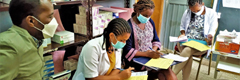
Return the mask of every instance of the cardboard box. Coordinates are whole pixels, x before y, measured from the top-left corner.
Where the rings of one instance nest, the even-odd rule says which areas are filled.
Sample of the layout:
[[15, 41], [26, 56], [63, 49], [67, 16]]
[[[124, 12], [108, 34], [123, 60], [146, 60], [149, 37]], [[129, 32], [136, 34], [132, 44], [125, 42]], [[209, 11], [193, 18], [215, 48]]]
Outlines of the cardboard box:
[[108, 19], [112, 20], [113, 18], [113, 12], [104, 11], [100, 11], [99, 14], [102, 14], [102, 19], [107, 20]]
[[92, 7], [92, 16], [97, 16], [98, 13], [99, 15], [99, 7], [103, 7], [103, 6], [96, 4], [95, 3]]
[[87, 35], [87, 29], [86, 25], [73, 24], [74, 28], [74, 33], [77, 33]]
[[119, 13], [119, 18], [122, 18], [126, 20], [126, 21], [130, 19], [133, 12], [134, 12], [133, 8], [127, 8], [117, 7], [111, 6], [111, 8], [125, 10], [127, 10], [127, 12], [125, 12]]
[[86, 16], [77, 14], [75, 15], [76, 17], [76, 24], [83, 25], [85, 25], [85, 27], [87, 23], [87, 19]]
[[64, 69], [74, 71], [72, 70], [76, 70], [77, 66], [77, 63], [79, 62], [75, 61], [77, 60], [72, 59], [64, 61]]
[[112, 14], [113, 16], [113, 12], [104, 11], [100, 11], [99, 14], [99, 18], [101, 19], [98, 24], [99, 24], [99, 34], [102, 34], [104, 30], [108, 25], [108, 24], [113, 18]]
[[52, 41], [56, 42], [57, 43], [62, 44], [68, 42], [74, 41], [74, 33], [69, 31], [63, 31], [55, 33], [52, 39]]
[[47, 44], [50, 45], [51, 43], [51, 38], [47, 38]]
[[51, 38], [46, 38], [48, 39], [43, 39], [43, 43], [42, 44], [43, 48], [46, 48], [50, 43], [51, 45]]
[[83, 16], [87, 16], [86, 15], [87, 8], [83, 7], [84, 6], [79, 6], [79, 14]]
[[42, 44], [43, 48], [46, 48], [48, 44], [48, 39], [43, 39], [43, 43]]
[[236, 54], [237, 55], [238, 54], [240, 45], [239, 44], [224, 42], [216, 41], [215, 48], [216, 52], [217, 51], [229, 53]]
[[93, 20], [92, 18], [93, 23], [92, 28], [93, 36], [95, 36], [99, 34], [99, 27], [101, 26], [98, 26], [102, 23], [100, 22], [101, 20], [100, 15], [96, 16], [93, 16]]
[[100, 34], [99, 31], [99, 29], [100, 31], [99, 26], [93, 26], [93, 30], [92, 28], [93, 32], [93, 36], [96, 36]]

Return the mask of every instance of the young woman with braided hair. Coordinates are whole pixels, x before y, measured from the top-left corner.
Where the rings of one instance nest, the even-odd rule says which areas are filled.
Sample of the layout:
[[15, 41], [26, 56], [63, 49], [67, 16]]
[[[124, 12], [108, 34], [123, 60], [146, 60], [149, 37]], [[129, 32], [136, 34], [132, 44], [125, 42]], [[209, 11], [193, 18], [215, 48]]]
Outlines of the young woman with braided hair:
[[[187, 39], [196, 40], [205, 45], [211, 45], [212, 39], [212, 38], [215, 34], [215, 30], [216, 30], [218, 26], [218, 22], [217, 15], [215, 11], [205, 6], [202, 0], [188, 0], [188, 3], [189, 9], [187, 9], [184, 13], [182, 17], [180, 28], [181, 35], [178, 37], [182, 37], [186, 36], [189, 38]], [[177, 47], [180, 53], [180, 56], [187, 57], [189, 57], [190, 58], [186, 61], [176, 65], [174, 69], [173, 70], [175, 74], [177, 74], [182, 70], [183, 77], [181, 78], [184, 80], [189, 80], [189, 78], [191, 71], [192, 65], [193, 55], [197, 55], [197, 56], [205, 54], [208, 51], [199, 51], [190, 47], [185, 46], [181, 46], [180, 43], [177, 43]]]
[[104, 32], [102, 36], [91, 40], [87, 43], [85, 44], [79, 57], [77, 68], [77, 69], [74, 75], [73, 80], [121, 80], [129, 78], [131, 75], [131, 70], [135, 69], [134, 68], [130, 67], [128, 69], [121, 71], [118, 69], [116, 68], [121, 68], [121, 48], [123, 48], [125, 46], [126, 42], [130, 36], [131, 32], [131, 29], [129, 25], [125, 20], [121, 18], [117, 18], [117, 19], [112, 20], [104, 30]]
[[[123, 49], [123, 53], [122, 58], [126, 69], [127, 68], [130, 66], [136, 68], [134, 69], [139, 71], [142, 70], [146, 70], [146, 67], [142, 66], [141, 65], [134, 62], [133, 61], [132, 59], [135, 57], [144, 57], [155, 58], [159, 58], [162, 53], [156, 51], [160, 49], [161, 45], [160, 41], [158, 37], [155, 29], [155, 25], [152, 19], [150, 18], [153, 12], [155, 7], [153, 1], [149, 0], [140, 0], [132, 6], [134, 6], [134, 11], [132, 15], [132, 18], [128, 20], [128, 22], [131, 27], [132, 32], [130, 38], [127, 40], [126, 45]], [[158, 71], [152, 70], [148, 70], [148, 80], [153, 80], [157, 78], [160, 80], [177, 80], [177, 78], [176, 76], [171, 69], [170, 67], [169, 69], [163, 70], [163, 69]], [[155, 51], [153, 51], [149, 48], [151, 48]]]

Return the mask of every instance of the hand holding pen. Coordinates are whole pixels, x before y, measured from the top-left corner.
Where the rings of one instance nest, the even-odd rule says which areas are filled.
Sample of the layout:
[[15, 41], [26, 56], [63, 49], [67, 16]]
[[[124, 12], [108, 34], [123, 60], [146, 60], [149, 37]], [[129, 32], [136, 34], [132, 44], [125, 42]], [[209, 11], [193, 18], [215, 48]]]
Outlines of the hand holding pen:
[[210, 34], [206, 36], [208, 37], [207, 38], [205, 38], [205, 40], [209, 46], [210, 45], [212, 44], [212, 40], [213, 36]]
[[160, 55], [164, 55], [163, 54], [154, 50], [150, 47], [148, 48], [152, 49], [147, 51], [148, 53], [148, 57], [156, 59], [160, 57], [162, 56]]

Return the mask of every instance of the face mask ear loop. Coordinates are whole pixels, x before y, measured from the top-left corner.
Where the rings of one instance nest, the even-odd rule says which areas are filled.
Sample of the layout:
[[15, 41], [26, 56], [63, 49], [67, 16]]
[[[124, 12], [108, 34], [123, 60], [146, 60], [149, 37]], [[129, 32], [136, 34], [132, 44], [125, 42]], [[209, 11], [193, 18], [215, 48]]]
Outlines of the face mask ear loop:
[[37, 29], [34, 25], [34, 28], [40, 31], [43, 31], [41, 30], [38, 28]]
[[115, 40], [116, 39], [118, 41], [115, 35], [114, 33]]
[[43, 25], [44, 25], [41, 21], [36, 18], [37, 17], [32, 16], [33, 18]]

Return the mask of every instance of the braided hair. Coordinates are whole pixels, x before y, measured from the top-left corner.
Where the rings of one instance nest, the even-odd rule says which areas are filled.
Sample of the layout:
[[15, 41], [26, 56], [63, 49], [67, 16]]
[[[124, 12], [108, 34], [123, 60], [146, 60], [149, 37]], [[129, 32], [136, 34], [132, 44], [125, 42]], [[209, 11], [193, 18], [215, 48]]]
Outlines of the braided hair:
[[139, 11], [141, 12], [146, 9], [151, 9], [155, 8], [154, 2], [151, 0], [139, 0], [138, 2], [133, 5], [134, 9], [134, 12], [132, 13], [132, 17], [136, 15], [138, 10]]
[[[203, 1], [201, 0], [188, 0], [188, 5], [191, 6], [191, 7], [196, 5], [196, 3], [202, 4]], [[191, 13], [191, 20], [189, 21], [195, 21], [195, 15], [197, 15], [192, 12]]]
[[[103, 46], [105, 45], [103, 45], [106, 41], [106, 48], [107, 48], [111, 45], [109, 39], [109, 35], [111, 32], [114, 33], [115, 36], [123, 35], [125, 33], [131, 33], [131, 29], [130, 26], [127, 21], [121, 18], [117, 18], [115, 19], [114, 19], [111, 21], [109, 23], [107, 27], [108, 28], [105, 28], [103, 33], [104, 41], [103, 39], [104, 43], [102, 45], [103, 50], [104, 49]], [[107, 50], [108, 52], [108, 49]]]

